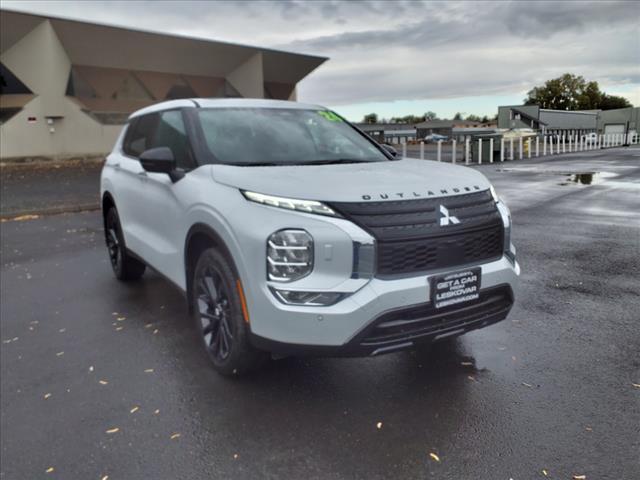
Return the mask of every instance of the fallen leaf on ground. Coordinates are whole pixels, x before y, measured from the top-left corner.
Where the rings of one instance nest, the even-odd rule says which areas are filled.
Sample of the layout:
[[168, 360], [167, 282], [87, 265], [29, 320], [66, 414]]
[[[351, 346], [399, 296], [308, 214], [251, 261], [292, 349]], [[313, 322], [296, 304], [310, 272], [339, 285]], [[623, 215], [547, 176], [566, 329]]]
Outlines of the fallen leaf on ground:
[[548, 476], [548, 473], [546, 469], [542, 469], [542, 473], [544, 476]]
[[130, 411], [130, 413], [134, 413], [140, 409], [138, 408], [140, 407], [137, 406], [133, 407]]
[[123, 316], [124, 317], [117, 317], [117, 321], [123, 321], [127, 318]]
[[102, 385], [107, 385], [108, 383], [108, 381], [103, 380], [99, 380], [99, 383]]
[[56, 353], [56, 356], [60, 356], [64, 355], [64, 351], [63, 351]]
[[592, 427], [587, 426], [586, 428], [585, 426], [585, 430], [587, 431], [591, 431], [589, 432], [593, 431]]
[[148, 369], [145, 369], [144, 372], [147, 373], [153, 373], [154, 371], [154, 369], [150, 369], [152, 368]]
[[170, 439], [172, 440], [180, 437], [182, 435], [179, 433], [175, 433], [171, 435]]
[[145, 325], [145, 328], [150, 328], [154, 325], [150, 323], [149, 323]]
[[471, 381], [475, 381], [476, 380], [473, 376], [469, 375], [467, 378]]
[[123, 329], [123, 327], [121, 326], [118, 327], [114, 330], [119, 331]]
[[54, 471], [54, 467], [50, 467], [46, 469], [45, 472], [48, 473], [52, 473]]
[[44, 395], [44, 399], [46, 399], [50, 398], [52, 394], [51, 393], [47, 393]]
[[20, 221], [31, 220], [40, 218], [39, 215], [23, 215], [15, 217], [11, 220], [16, 221]]
[[114, 428], [106, 430], [106, 433], [109, 434], [117, 433], [119, 430], [119, 428], [118, 427], [114, 427]]
[[239, 455], [237, 453], [232, 456], [234, 457], [232, 458], [237, 459]]
[[153, 332], [153, 334], [157, 334], [159, 330], [157, 329], [156, 328]]
[[432, 459], [437, 462], [440, 462], [440, 459], [438, 455], [432, 452], [429, 454]]
[[63, 328], [59, 329], [60, 334], [61, 333], [64, 333], [66, 330], [66, 328]]
[[586, 480], [586, 475], [573, 475], [573, 480]]
[[376, 427], [378, 428], [376, 429], [381, 429], [382, 427], [382, 422], [377, 422]]
[[89, 372], [93, 372], [94, 371], [94, 367], [92, 366], [89, 367]]
[[636, 388], [640, 388], [640, 384], [634, 383], [631, 384]]
[[154, 415], [155, 413], [156, 415], [160, 413], [160, 411], [161, 410], [157, 409], [154, 411]]
[[527, 387], [532, 388], [532, 385], [525, 382], [522, 382], [522, 385]]
[[471, 362], [461, 362], [461, 365], [464, 366], [473, 366], [473, 363]]
[[109, 476], [108, 475], [104, 475], [101, 480], [108, 480], [109, 478]]

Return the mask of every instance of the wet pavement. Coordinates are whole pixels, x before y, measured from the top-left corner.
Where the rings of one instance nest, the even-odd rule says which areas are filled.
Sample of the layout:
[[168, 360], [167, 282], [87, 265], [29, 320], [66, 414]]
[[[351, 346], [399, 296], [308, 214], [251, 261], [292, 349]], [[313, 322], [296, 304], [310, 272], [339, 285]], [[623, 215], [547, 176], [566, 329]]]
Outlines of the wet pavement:
[[36, 164], [20, 164], [3, 166], [0, 170], [0, 217], [10, 217], [31, 214], [54, 213], [93, 209], [99, 208], [99, 185], [102, 162], [98, 159], [93, 161], [81, 162], [76, 161], [44, 162]]
[[[183, 295], [154, 273], [147, 273], [139, 284], [122, 285], [113, 278], [104, 248], [98, 211], [1, 223], [2, 256], [0, 302], [0, 424], [1, 456], [0, 479], [200, 479], [204, 478], [367, 479], [397, 478], [480, 479], [569, 479], [583, 474], [587, 480], [640, 478], [640, 149], [620, 149], [563, 156], [551, 161], [521, 161], [480, 166], [512, 208], [515, 241], [523, 271], [517, 303], [506, 321], [420, 353], [404, 352], [368, 359], [286, 359], [273, 362], [264, 370], [244, 379], [225, 380], [211, 371], [186, 318]], [[606, 172], [590, 182], [573, 181], [573, 175]]]

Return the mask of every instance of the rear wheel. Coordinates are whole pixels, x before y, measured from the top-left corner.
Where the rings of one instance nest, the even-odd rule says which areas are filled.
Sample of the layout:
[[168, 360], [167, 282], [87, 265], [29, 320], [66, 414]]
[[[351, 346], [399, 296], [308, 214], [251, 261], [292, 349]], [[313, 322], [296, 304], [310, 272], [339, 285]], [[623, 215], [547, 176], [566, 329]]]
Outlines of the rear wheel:
[[143, 274], [146, 268], [145, 264], [130, 256], [127, 252], [117, 211], [115, 207], [112, 207], [108, 210], [105, 222], [105, 238], [110, 261], [115, 275], [118, 280], [125, 281], [130, 281], [139, 279]]
[[230, 263], [220, 252], [212, 247], [203, 251], [197, 261], [192, 280], [191, 299], [196, 326], [207, 353], [216, 371], [224, 375], [237, 375], [245, 373], [259, 366], [267, 358], [266, 354], [257, 350], [250, 344], [248, 336], [249, 328], [245, 320], [239, 291], [240, 287]]

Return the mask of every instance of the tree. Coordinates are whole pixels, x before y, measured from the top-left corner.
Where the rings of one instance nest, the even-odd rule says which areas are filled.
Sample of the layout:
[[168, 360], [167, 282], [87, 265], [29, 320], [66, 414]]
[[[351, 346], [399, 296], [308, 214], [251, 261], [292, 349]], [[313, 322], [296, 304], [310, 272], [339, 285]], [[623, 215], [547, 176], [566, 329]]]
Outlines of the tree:
[[378, 122], [378, 117], [376, 113], [371, 113], [366, 115], [365, 115], [363, 119], [363, 123], [372, 124], [374, 124]]
[[525, 105], [537, 105], [543, 108], [562, 110], [584, 110], [622, 108], [631, 106], [630, 102], [622, 97], [608, 95], [600, 90], [598, 83], [594, 81], [588, 82], [581, 76], [567, 73], [557, 78], [549, 80], [542, 86], [535, 87], [527, 93], [527, 97], [524, 101]]
[[436, 113], [432, 111], [427, 111], [424, 115], [424, 120], [427, 121], [439, 119]]
[[458, 112], [454, 115], [453, 120], [462, 120], [462, 113], [460, 112]]
[[472, 114], [469, 114], [465, 119], [465, 120], [475, 122], [481, 122], [482, 120], [480, 116]]
[[601, 102], [600, 107], [602, 110], [606, 110], [631, 107], [632, 105], [626, 98], [618, 96], [605, 94]]

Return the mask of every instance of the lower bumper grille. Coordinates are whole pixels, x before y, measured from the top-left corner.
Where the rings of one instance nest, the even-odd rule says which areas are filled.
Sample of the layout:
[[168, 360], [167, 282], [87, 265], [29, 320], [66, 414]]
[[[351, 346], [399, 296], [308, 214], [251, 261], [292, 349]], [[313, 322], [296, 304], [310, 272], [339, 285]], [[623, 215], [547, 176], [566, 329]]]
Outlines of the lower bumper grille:
[[513, 295], [510, 287], [504, 286], [482, 291], [478, 300], [464, 305], [437, 310], [430, 304], [399, 310], [387, 313], [378, 318], [361, 336], [360, 345], [368, 347], [381, 347], [390, 346], [398, 343], [411, 342], [423, 338], [449, 334], [460, 330], [460, 333], [494, 323], [505, 319], [513, 304]]

